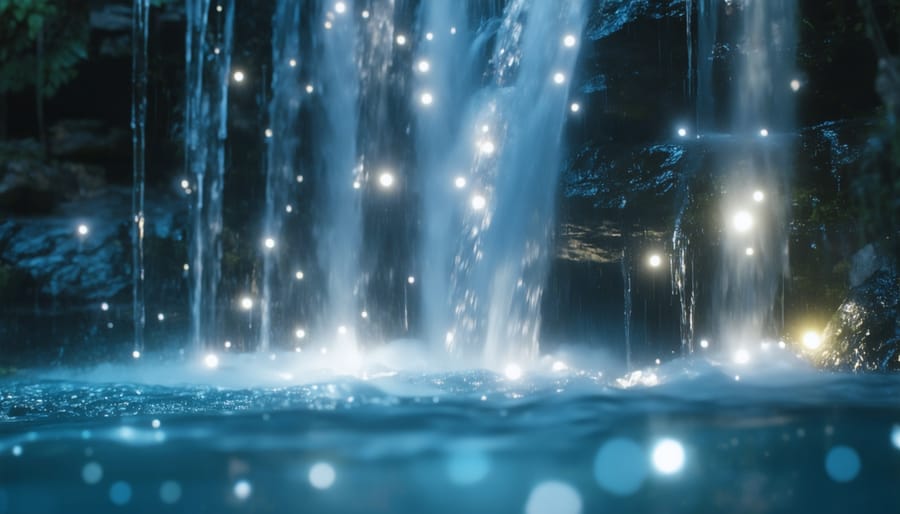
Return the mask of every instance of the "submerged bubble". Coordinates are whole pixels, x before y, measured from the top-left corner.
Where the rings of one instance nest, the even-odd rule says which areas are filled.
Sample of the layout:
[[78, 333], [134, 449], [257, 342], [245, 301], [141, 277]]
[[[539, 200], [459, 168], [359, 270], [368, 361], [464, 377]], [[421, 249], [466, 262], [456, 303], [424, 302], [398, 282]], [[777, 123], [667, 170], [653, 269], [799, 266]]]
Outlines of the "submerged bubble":
[[235, 497], [239, 500], [245, 500], [249, 498], [252, 493], [252, 487], [250, 483], [246, 480], [240, 480], [235, 483], [233, 489], [233, 493]]
[[685, 452], [681, 443], [673, 439], [663, 439], [656, 444], [653, 450], [652, 457], [653, 464], [657, 471], [663, 474], [673, 474], [679, 472], [683, 468], [685, 461]]
[[525, 509], [526, 514], [577, 514], [582, 512], [582, 500], [580, 494], [569, 484], [558, 481], [547, 481], [539, 484], [532, 490], [528, 498]]
[[318, 462], [311, 467], [309, 473], [309, 481], [312, 486], [317, 489], [327, 489], [331, 487], [335, 481], [336, 477], [336, 473], [333, 466], [326, 462]]
[[125, 505], [131, 500], [132, 494], [132, 489], [129, 483], [124, 481], [117, 481], [111, 485], [109, 492], [109, 496], [112, 503], [116, 505]]
[[473, 449], [459, 449], [450, 454], [446, 462], [446, 468], [447, 474], [451, 482], [460, 485], [470, 485], [481, 481], [486, 477], [490, 469], [490, 461], [487, 455], [483, 452]]
[[600, 487], [613, 494], [623, 496], [632, 495], [639, 490], [647, 476], [649, 471], [646, 462], [646, 456], [643, 449], [635, 442], [626, 438], [616, 438], [608, 441], [599, 450], [594, 461], [594, 475]]
[[159, 494], [160, 498], [163, 503], [170, 504], [176, 503], [180, 500], [182, 493], [181, 485], [177, 481], [169, 480], [162, 483], [160, 487]]
[[861, 461], [857, 451], [848, 446], [840, 445], [832, 448], [828, 453], [826, 457], [825, 464], [826, 471], [830, 478], [835, 481], [840, 483], [849, 482], [856, 478], [860, 471], [861, 467]]

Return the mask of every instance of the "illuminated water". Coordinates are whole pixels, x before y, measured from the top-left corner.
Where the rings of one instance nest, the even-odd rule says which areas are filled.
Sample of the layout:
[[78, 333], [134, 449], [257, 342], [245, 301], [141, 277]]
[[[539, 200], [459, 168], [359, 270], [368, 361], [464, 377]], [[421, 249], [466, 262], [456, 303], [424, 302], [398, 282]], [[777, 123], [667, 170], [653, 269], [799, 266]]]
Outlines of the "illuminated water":
[[351, 375], [312, 373], [304, 380], [284, 374], [304, 366], [289, 353], [272, 360], [221, 359], [218, 370], [174, 364], [129, 367], [108, 366], [80, 372], [35, 373], [5, 378], [0, 385], [4, 423], [0, 425], [0, 513], [80, 512], [549, 512], [842, 512], [862, 508], [867, 512], [889, 512], [900, 502], [900, 410], [895, 401], [900, 388], [898, 377], [824, 375], [808, 370], [797, 361], [787, 365], [783, 354], [778, 360], [762, 360], [762, 371], [731, 367], [704, 360], [680, 361], [624, 379], [612, 368], [570, 370], [551, 358], [517, 380], [484, 371], [392, 371], [380, 365]]

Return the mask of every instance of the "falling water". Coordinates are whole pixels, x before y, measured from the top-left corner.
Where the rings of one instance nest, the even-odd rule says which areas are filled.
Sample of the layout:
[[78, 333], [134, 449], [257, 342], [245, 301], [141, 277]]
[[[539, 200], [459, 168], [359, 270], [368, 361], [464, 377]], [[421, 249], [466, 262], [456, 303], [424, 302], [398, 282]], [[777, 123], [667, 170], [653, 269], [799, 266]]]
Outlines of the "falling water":
[[225, 178], [225, 146], [228, 136], [228, 105], [232, 55], [235, 0], [223, 0], [220, 5], [224, 4], [224, 23], [218, 36], [216, 58], [214, 65], [213, 76], [216, 81], [212, 86], [212, 98], [217, 104], [217, 109], [212, 114], [212, 124], [209, 135], [212, 148], [209, 166], [213, 173], [209, 174], [209, 179], [206, 218], [207, 239], [206, 244], [210, 246], [209, 262], [204, 268], [206, 272], [203, 281], [203, 297], [207, 299], [204, 306], [207, 323], [204, 334], [207, 339], [218, 340], [217, 306], [218, 288], [221, 278], [223, 214], [223, 193]]
[[629, 371], [632, 367], [631, 323], [633, 314], [632, 277], [632, 268], [628, 253], [628, 249], [624, 248], [622, 253], [621, 266], [621, 270], [623, 282], [623, 316], [626, 366]]
[[[320, 268], [323, 274], [327, 297], [322, 323], [334, 334], [336, 329], [340, 347], [353, 346], [356, 336], [356, 320], [359, 302], [358, 287], [360, 250], [362, 241], [361, 214], [361, 182], [363, 169], [357, 159], [357, 142], [359, 119], [360, 66], [367, 63], [360, 63], [357, 19], [354, 2], [346, 0], [344, 13], [328, 10], [331, 5], [323, 6], [318, 26], [322, 28], [321, 36], [314, 41], [317, 76], [315, 81], [321, 92], [318, 98], [321, 118], [318, 122], [317, 165], [319, 184], [318, 210], [321, 214], [317, 227], [317, 251]], [[372, 16], [381, 16], [385, 9], [373, 9]]]
[[[536, 356], [540, 324], [540, 305], [550, 248], [559, 152], [569, 90], [584, 18], [582, 1], [536, 2], [516, 0], [509, 2], [497, 32], [488, 70], [491, 81], [480, 90], [472, 92], [456, 133], [428, 134], [429, 130], [449, 131], [453, 128], [429, 119], [430, 112], [420, 116], [420, 140], [436, 142], [424, 158], [435, 159], [441, 143], [445, 145], [444, 164], [425, 171], [437, 186], [426, 191], [425, 210], [438, 206], [434, 213], [428, 213], [426, 243], [440, 236], [449, 238], [433, 248], [426, 247], [424, 261], [436, 263], [429, 276], [440, 273], [440, 263], [452, 254], [449, 290], [437, 289], [447, 284], [431, 284], [424, 298], [427, 313], [438, 312], [450, 300], [454, 317], [444, 340], [452, 353], [483, 359], [489, 366]], [[421, 108], [458, 109], [452, 96], [446, 99], [434, 94]], [[450, 12], [438, 2], [426, 23], [437, 23], [442, 8], [451, 19], [461, 19], [460, 11]], [[424, 27], [438, 37], [447, 37], [448, 19], [440, 25]], [[438, 58], [462, 54], [461, 46], [439, 48]], [[467, 194], [461, 194], [451, 180], [451, 173], [461, 174]], [[447, 209], [447, 195], [455, 195], [456, 209]], [[432, 58], [431, 68], [437, 70], [448, 64]], [[461, 36], [460, 27], [451, 27], [451, 36]], [[438, 233], [450, 219], [450, 230]], [[441, 248], [453, 248], [450, 253], [440, 254]], [[463, 68], [461, 80], [465, 80], [467, 70]], [[443, 112], [444, 120], [454, 116]]]
[[133, 133], [133, 181], [132, 208], [133, 212], [132, 243], [132, 292], [134, 335], [133, 349], [135, 356], [140, 356], [144, 346], [144, 331], [146, 320], [144, 298], [144, 207], [146, 150], [146, 132], [145, 128], [147, 104], [147, 52], [150, 0], [134, 0], [133, 9], [132, 40], [132, 113], [131, 126]]
[[[269, 108], [269, 127], [263, 136], [267, 138], [268, 150], [266, 181], [266, 201], [264, 219], [264, 240], [261, 245], [264, 252], [263, 286], [260, 317], [260, 329], [259, 348], [263, 351], [268, 350], [271, 343], [273, 309], [286, 299], [278, 285], [288, 280], [287, 255], [279, 249], [284, 224], [285, 206], [289, 204], [289, 192], [297, 174], [296, 166], [300, 144], [299, 121], [302, 96], [298, 63], [301, 57], [299, 28], [301, 21], [301, 2], [280, 1], [277, 5], [273, 22], [272, 63], [272, 98]], [[268, 248], [271, 241], [274, 247]]]
[[204, 267], [207, 262], [206, 228], [203, 215], [204, 205], [204, 182], [208, 149], [205, 143], [206, 115], [208, 104], [204, 104], [203, 85], [204, 62], [206, 58], [205, 42], [208, 22], [209, 0], [186, 0], [187, 25], [186, 30], [186, 97], [185, 120], [185, 171], [193, 177], [192, 229], [190, 246], [191, 298], [191, 344], [196, 352], [203, 349], [203, 330], [208, 327], [205, 308], [206, 304], [213, 300], [204, 296]]
[[[712, 56], [708, 51], [717, 43], [734, 49], [732, 99], [730, 112], [732, 141], [716, 163], [723, 172], [727, 190], [720, 213], [725, 226], [717, 298], [719, 338], [732, 348], [757, 343], [763, 338], [774, 335], [774, 303], [783, 273], [787, 273], [787, 234], [788, 178], [791, 170], [790, 153], [793, 105], [791, 86], [795, 62], [795, 0], [774, 0], [765, 2], [713, 2], [713, 8], [705, 11], [700, 38], [702, 58], [697, 61], [701, 71], [700, 86], [711, 84], [711, 70], [699, 64]], [[712, 32], [720, 21], [728, 29], [719, 34]]]
[[230, 77], [234, 14], [234, 0], [224, 0], [216, 10], [217, 16], [224, 16], [224, 22], [217, 36], [212, 61], [207, 46], [207, 38], [210, 4], [209, 0], [187, 0], [186, 57], [185, 162], [185, 169], [193, 179], [190, 189], [193, 198], [190, 249], [191, 334], [190, 341], [194, 351], [201, 351], [208, 341], [217, 338], [217, 298], [221, 272], [222, 250], [221, 246], [223, 195], [225, 171], [225, 144], [228, 136], [227, 127], [228, 87]]
[[[697, 79], [695, 100], [696, 112], [696, 134], [701, 135], [714, 130], [713, 110], [715, 105], [713, 87], [714, 82], [713, 76], [718, 26], [719, 6], [723, 4], [721, 0], [697, 0], [698, 18], [698, 47], [696, 63], [697, 69], [696, 75]], [[692, 43], [689, 39], [689, 48]]]

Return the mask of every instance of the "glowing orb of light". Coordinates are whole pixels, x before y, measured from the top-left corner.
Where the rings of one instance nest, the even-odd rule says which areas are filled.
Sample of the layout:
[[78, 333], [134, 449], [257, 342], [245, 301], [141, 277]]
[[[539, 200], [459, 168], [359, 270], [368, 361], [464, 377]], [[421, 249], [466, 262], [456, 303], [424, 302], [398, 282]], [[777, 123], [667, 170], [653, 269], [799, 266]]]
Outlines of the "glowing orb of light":
[[306, 334], [305, 330], [301, 328], [299, 328], [295, 330], [295, 336], [297, 339], [301, 339], [305, 338]]
[[417, 64], [417, 69], [422, 73], [427, 73], [430, 69], [430, 64], [428, 60], [422, 59]]
[[648, 262], [649, 266], [653, 268], [657, 268], [661, 266], [662, 260], [661, 256], [657, 254], [653, 254], [648, 258]]
[[240, 480], [236, 482], [233, 488], [233, 493], [235, 497], [239, 500], [245, 500], [249, 498], [252, 492], [252, 487], [250, 483], [246, 480]]
[[302, 183], [304, 180], [304, 179], [303, 175], [297, 175], [296, 180], [298, 183]]
[[183, 271], [185, 271], [185, 272], [190, 270], [190, 265], [186, 263], [183, 266]]
[[110, 486], [109, 493], [110, 501], [114, 504], [119, 506], [126, 505], [130, 500], [132, 496], [132, 489], [129, 483], [124, 481], [117, 481]]
[[484, 141], [480, 143], [479, 148], [482, 154], [489, 155], [493, 154], [495, 150], [495, 146], [493, 142], [488, 140], [489, 141]]
[[551, 369], [555, 372], [561, 372], [565, 371], [569, 369], [568, 365], [565, 362], [561, 361], [555, 361], [552, 365]]
[[336, 13], [341, 14], [345, 13], [347, 8], [345, 3], [341, 1], [335, 3], [334, 9]]
[[564, 46], [569, 48], [574, 47], [577, 41], [576, 37], [572, 34], [568, 34], [564, 36], [563, 41]]
[[296, 67], [297, 63], [296, 59], [290, 59], [289, 61], [289, 65], [292, 67]]
[[530, 493], [525, 508], [525, 514], [578, 514], [582, 512], [583, 505], [581, 497], [577, 490], [567, 483], [556, 481], [546, 481], [537, 485]]
[[364, 310], [362, 310], [360, 316], [361, 314], [361, 318], [366, 319], [368, 318], [368, 312]]
[[646, 478], [649, 471], [646, 462], [646, 456], [643, 449], [636, 442], [626, 438], [615, 438], [606, 442], [599, 450], [594, 461], [594, 476], [600, 487], [613, 494], [620, 496], [626, 496], [634, 494], [639, 490]]
[[481, 210], [485, 208], [486, 204], [486, 200], [484, 196], [477, 194], [472, 196], [471, 201], [471, 205], [474, 210]]
[[434, 100], [433, 96], [431, 93], [427, 92], [423, 92], [420, 96], [420, 101], [423, 105], [428, 106], [432, 104]]
[[238, 70], [233, 73], [233, 77], [234, 81], [239, 83], [244, 81], [245, 77], [245, 75], [242, 71]]
[[392, 173], [388, 172], [383, 172], [379, 177], [379, 184], [384, 188], [389, 188], [395, 183], [395, 179]]
[[678, 128], [677, 133], [679, 137], [686, 137], [687, 135], [687, 129], [683, 127], [679, 127], [681, 128]]
[[182, 490], [181, 486], [177, 481], [167, 480], [161, 484], [159, 492], [160, 500], [166, 504], [173, 504], [178, 502], [182, 494]]
[[297, 271], [295, 274], [296, 281], [297, 280], [302, 280], [304, 277], [304, 273], [301, 271]]
[[218, 12], [222, 12], [223, 10], [223, 6], [221, 5], [217, 5], [216, 7], [216, 11]]
[[96, 462], [89, 462], [83, 466], [81, 474], [85, 483], [90, 484], [96, 484], [103, 478], [103, 470], [101, 465]]
[[361, 17], [365, 19], [368, 19], [370, 15], [369, 11], [367, 10], [363, 10], [361, 13]]
[[893, 445], [896, 449], [900, 450], [900, 424], [896, 424], [892, 426], [891, 437], [891, 441]]
[[515, 363], [511, 363], [506, 366], [504, 370], [504, 374], [508, 380], [516, 380], [520, 379], [523, 375], [523, 371], [521, 367]]
[[336, 473], [334, 467], [330, 464], [326, 462], [317, 462], [310, 468], [308, 478], [310, 483], [314, 488], [322, 490], [330, 488], [334, 484], [336, 477]]
[[747, 210], [741, 210], [732, 215], [732, 226], [738, 233], [745, 233], [752, 229], [754, 222], [753, 216]]
[[219, 360], [216, 354], [211, 353], [206, 355], [204, 359], [204, 363], [207, 367], [212, 369], [217, 368], [219, 364]]
[[355, 181], [354, 181], [352, 185], [353, 189], [357, 189], [357, 190], [361, 188], [361, 182], [357, 180]]
[[570, 106], [570, 110], [572, 113], [576, 113], [580, 111], [580, 104], [576, 102], [572, 102]]
[[333, 25], [331, 21], [325, 21], [324, 23], [324, 27], [327, 31], [328, 30], [332, 29]]
[[231, 348], [232, 346], [232, 345], [231, 341], [225, 341], [223, 344], [223, 346], [227, 349]]
[[109, 309], [109, 305], [107, 302], [103, 302], [102, 304], [101, 302], [101, 310], [104, 311], [108, 311]]
[[312, 94], [314, 92], [314, 88], [312, 84], [307, 84], [305, 88], [305, 90], [308, 94]]
[[453, 26], [452, 28], [451, 26], [450, 32], [453, 36], [454, 35], [457, 33], [457, 30], [455, 26]]
[[818, 332], [811, 330], [804, 332], [802, 338], [802, 342], [805, 347], [811, 350], [814, 350], [820, 347], [822, 343], [821, 337]]
[[564, 83], [566, 79], [565, 75], [561, 72], [556, 72], [553, 76], [553, 82], [556, 84], [560, 85]]
[[745, 250], [745, 255], [747, 256], [751, 256], [755, 255], [755, 249], [752, 247], [747, 247]]
[[430, 41], [433, 40], [434, 36], [435, 35], [431, 32], [427, 32], [425, 38], [426, 36], [426, 40]]
[[450, 481], [458, 485], [471, 485], [481, 481], [485, 478], [490, 470], [490, 461], [487, 455], [480, 451], [473, 449], [459, 449], [453, 451], [446, 462], [446, 471]]
[[189, 181], [185, 179], [183, 179], [182, 181], [181, 179], [180, 186], [184, 189], [188, 189], [190, 185]]
[[151, 422], [151, 427], [155, 429], [159, 429], [161, 425], [161, 423], [159, 419], [153, 419]]
[[766, 137], [769, 135], [769, 131], [765, 128], [764, 128], [759, 131], [759, 135], [762, 137]]
[[790, 81], [790, 88], [795, 92], [799, 91], [799, 90], [801, 86], [801, 82], [797, 79], [794, 79]]
[[165, 320], [165, 316], [164, 313], [158, 313], [157, 316], [158, 321], [163, 321]]
[[462, 189], [466, 187], [467, 182], [466, 178], [461, 176], [457, 176], [454, 180], [454, 184], [457, 189]]
[[139, 359], [141, 356], [141, 352], [138, 350], [134, 350], [132, 353], [132, 357], [135, 359]]
[[700, 340], [700, 344], [701, 348], [705, 349], [709, 347], [709, 341], [705, 339]]
[[405, 35], [401, 34], [396, 37], [396, 41], [397, 45], [402, 46], [406, 45], [407, 40]]
[[86, 236], [89, 232], [89, 228], [88, 226], [84, 224], [80, 224], [77, 228], [77, 233], [82, 236]]
[[285, 206], [285, 211], [286, 213], [290, 213], [293, 211], [293, 207], [289, 204]]
[[252, 298], [251, 298], [247, 296], [241, 298], [240, 302], [241, 308], [245, 310], [249, 310], [253, 308], [253, 302]]
[[663, 439], [656, 444], [652, 452], [652, 462], [657, 471], [663, 474], [673, 474], [678, 472], [683, 468], [685, 461], [685, 452], [681, 443], [673, 439]]
[[338, 327], [337, 331], [339, 335], [346, 335], [347, 333], [347, 327], [343, 325], [342, 325]]
[[750, 356], [749, 352], [745, 349], [740, 349], [736, 351], [733, 357], [733, 361], [738, 364], [747, 364], [750, 360]]
[[267, 249], [271, 249], [275, 248], [276, 244], [276, 243], [275, 239], [271, 237], [267, 237], [264, 241], [264, 245]]
[[266, 130], [265, 128], [264, 134], [266, 138], [270, 138], [273, 136], [273, 132], [272, 129], [268, 128]]
[[407, 279], [408, 284], [413, 285], [411, 284], [415, 284], [416, 280], [414, 276], [409, 276]]
[[831, 449], [826, 456], [825, 465], [826, 471], [830, 478], [836, 482], [842, 483], [849, 482], [855, 479], [859, 473], [861, 468], [861, 461], [859, 455], [856, 450], [848, 446], [838, 445]]

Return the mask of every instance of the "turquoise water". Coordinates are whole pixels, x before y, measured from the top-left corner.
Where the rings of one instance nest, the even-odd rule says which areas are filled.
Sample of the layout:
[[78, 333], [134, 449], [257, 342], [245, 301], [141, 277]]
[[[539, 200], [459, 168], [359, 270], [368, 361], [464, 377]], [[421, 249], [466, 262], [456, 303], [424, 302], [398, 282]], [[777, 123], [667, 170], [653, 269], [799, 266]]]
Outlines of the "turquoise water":
[[101, 512], [416, 512], [544, 512], [558, 514], [574, 512], [897, 512], [900, 506], [900, 377], [888, 375], [833, 375], [812, 371], [799, 364], [779, 365], [762, 362], [739, 368], [704, 360], [678, 361], [627, 376], [597, 369], [526, 369], [521, 379], [487, 371], [357, 370], [352, 374], [305, 373], [302, 380], [283, 370], [296, 367], [286, 358], [264, 364], [224, 360], [215, 371], [181, 363], [19, 373], [0, 382], [0, 513]]

